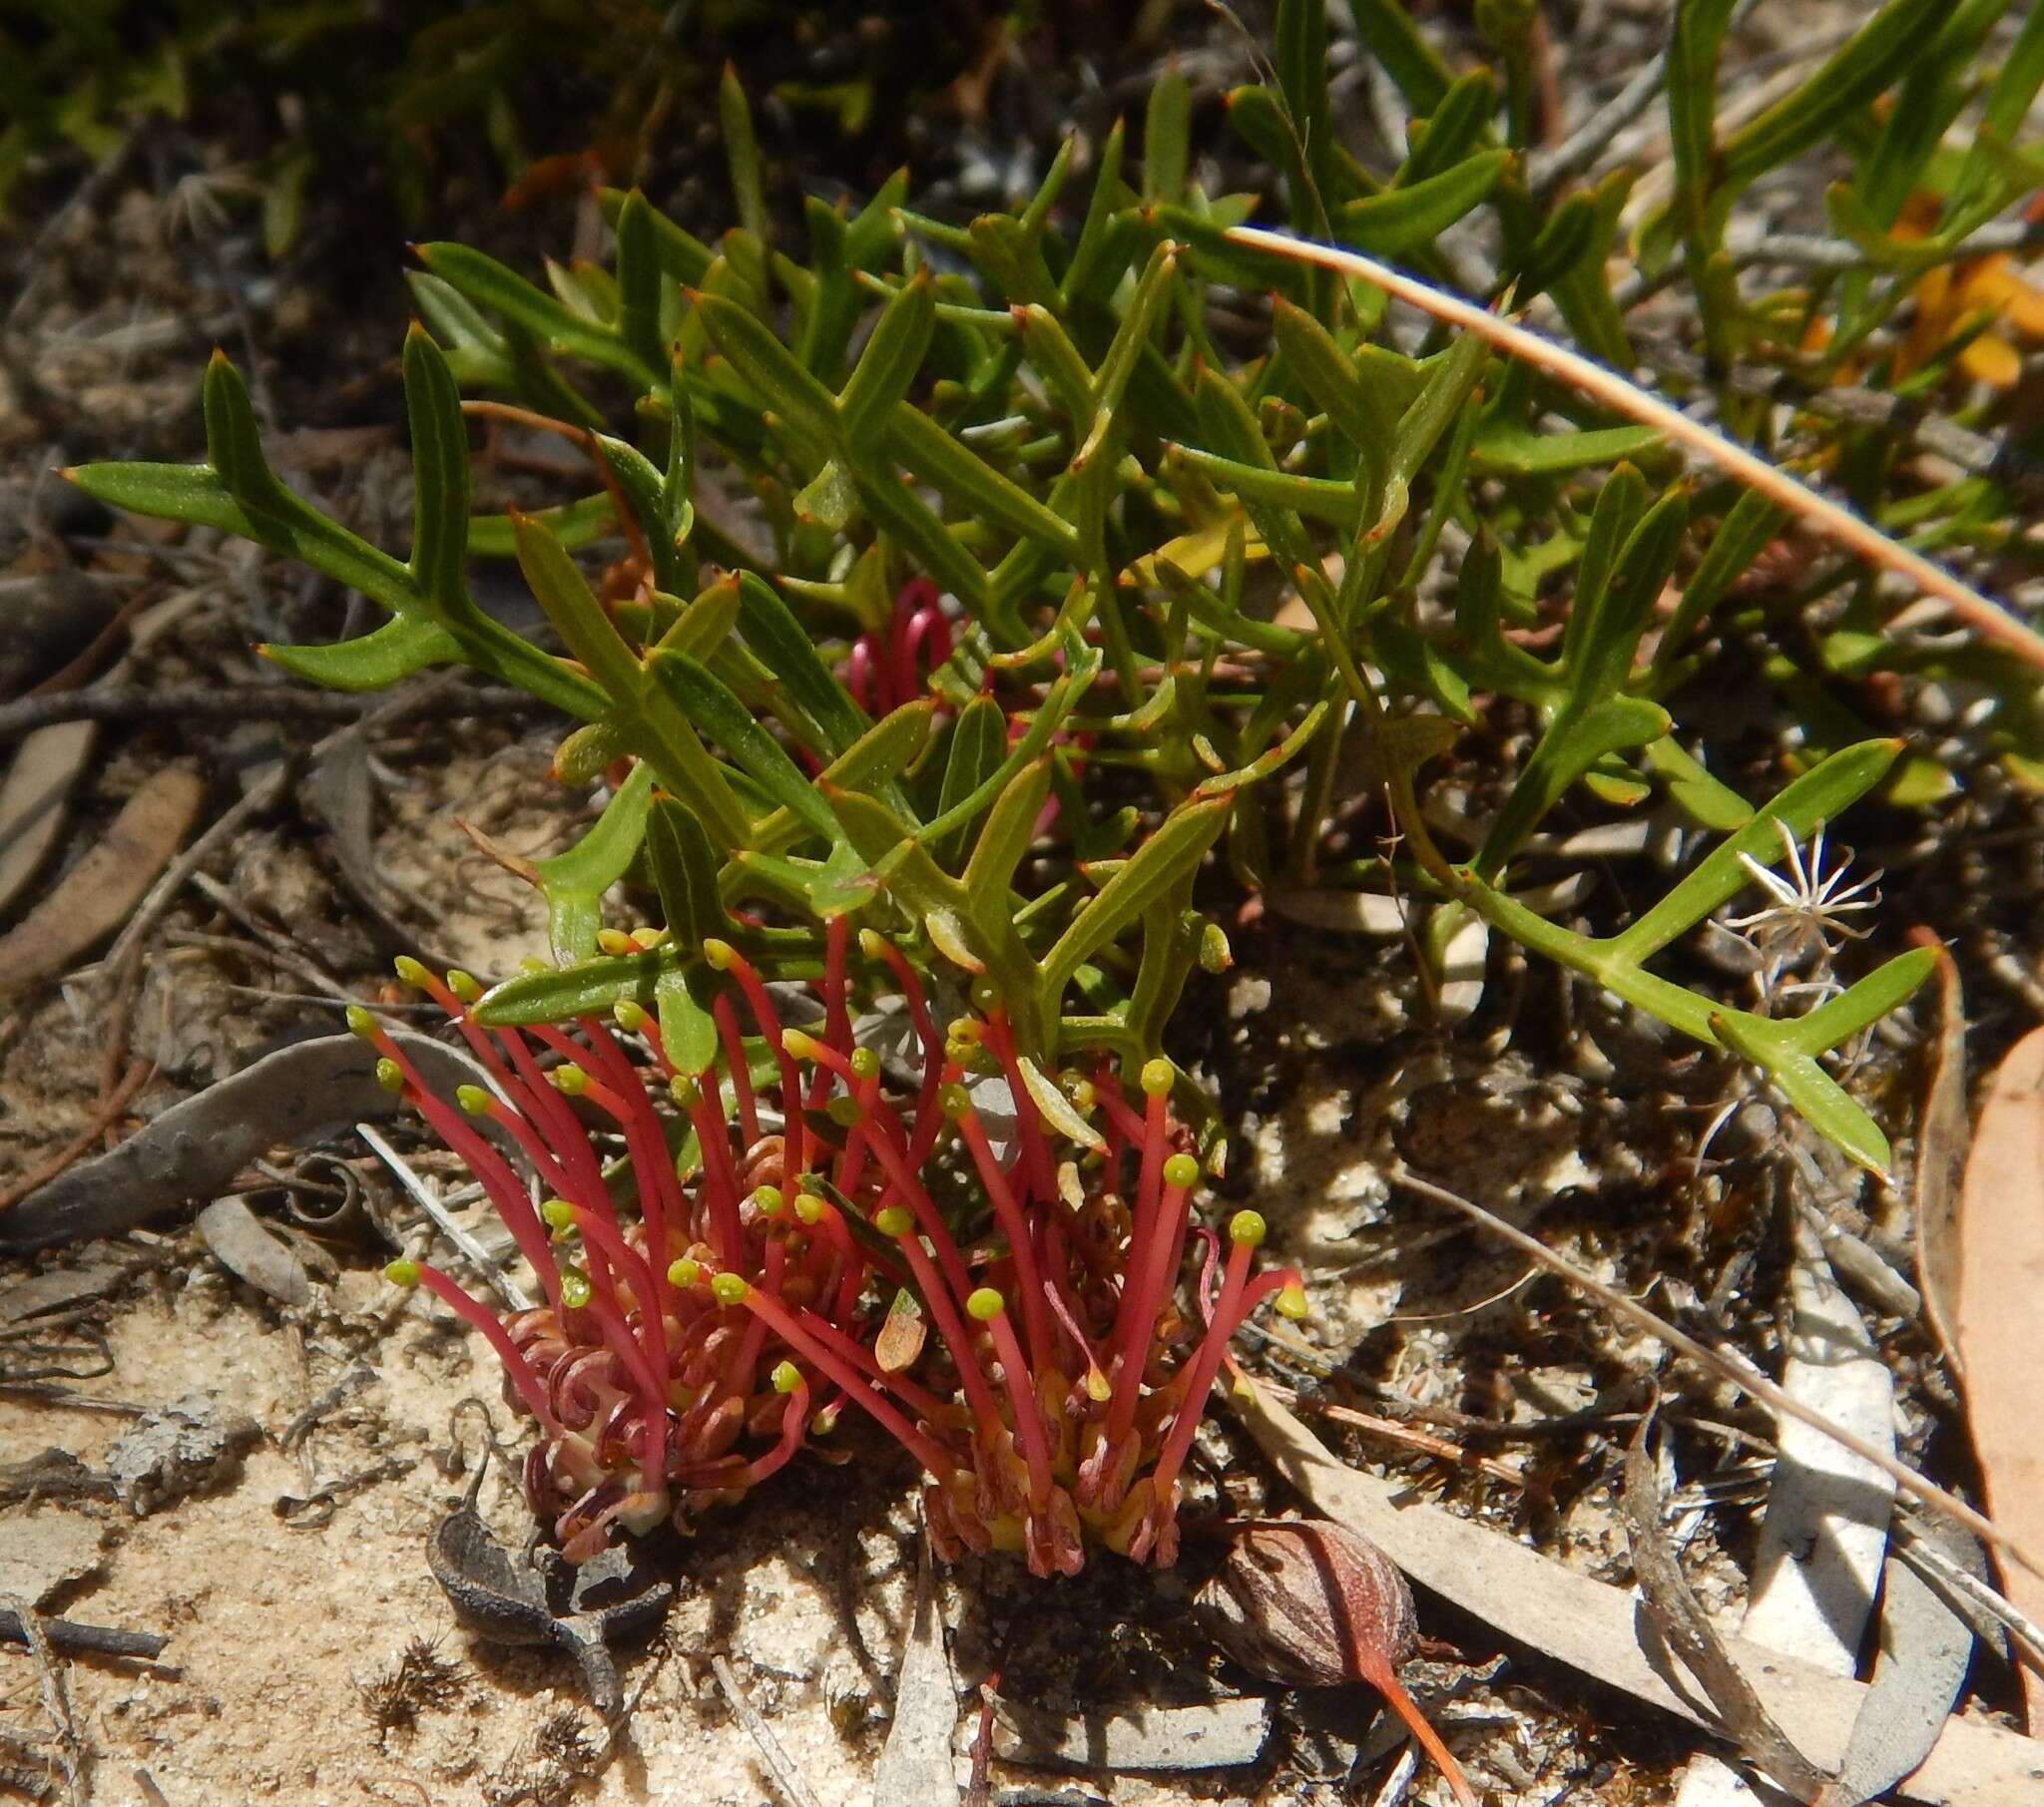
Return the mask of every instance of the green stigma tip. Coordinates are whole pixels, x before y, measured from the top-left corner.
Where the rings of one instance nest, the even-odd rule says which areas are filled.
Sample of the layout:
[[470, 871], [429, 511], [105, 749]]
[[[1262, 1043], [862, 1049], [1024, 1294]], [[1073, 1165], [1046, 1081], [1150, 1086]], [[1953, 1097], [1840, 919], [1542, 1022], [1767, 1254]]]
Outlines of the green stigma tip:
[[423, 989], [429, 981], [428, 971], [419, 961], [409, 956], [399, 955], [393, 962], [394, 971], [401, 982], [415, 989]]
[[793, 1208], [798, 1218], [806, 1225], [813, 1226], [821, 1220], [825, 1210], [824, 1201], [811, 1194], [801, 1193], [794, 1198]]
[[469, 1115], [480, 1116], [489, 1112], [493, 1102], [491, 1095], [485, 1088], [470, 1084], [464, 1084], [456, 1088], [456, 1100], [460, 1108]]
[[956, 1083], [941, 1088], [938, 1096], [941, 1109], [948, 1120], [957, 1121], [968, 1115], [972, 1109], [970, 1097], [965, 1087]]
[[971, 1317], [982, 1322], [989, 1321], [998, 1316], [1005, 1310], [1005, 1301], [1002, 1294], [993, 1287], [981, 1287], [971, 1293], [966, 1302], [966, 1310]]
[[959, 1017], [953, 1019], [946, 1025], [946, 1042], [958, 1042], [977, 1047], [982, 1037], [982, 1026], [976, 1019], [969, 1017]]
[[624, 931], [612, 928], [605, 928], [598, 931], [597, 942], [600, 951], [611, 956], [625, 956], [639, 951], [631, 935]]
[[540, 1217], [550, 1227], [558, 1231], [564, 1231], [573, 1227], [575, 1222], [574, 1207], [567, 1200], [556, 1197], [544, 1201], [539, 1208]]
[[700, 1085], [696, 1079], [687, 1075], [677, 1075], [670, 1083], [669, 1091], [674, 1102], [684, 1110], [692, 1110], [701, 1102], [702, 1094]]
[[461, 969], [451, 969], [446, 976], [446, 983], [449, 990], [463, 1004], [474, 1004], [482, 995], [482, 987], [474, 977]]
[[782, 1051], [795, 1060], [812, 1059], [817, 1045], [812, 1037], [798, 1029], [789, 1028], [782, 1031], [781, 1044]]
[[829, 1100], [825, 1107], [825, 1114], [833, 1124], [840, 1128], [850, 1129], [864, 1121], [865, 1111], [857, 1100], [847, 1096], [839, 1096]]
[[385, 1278], [394, 1285], [409, 1288], [419, 1284], [421, 1276], [420, 1266], [416, 1261], [408, 1259], [395, 1259], [386, 1264], [383, 1270]]
[[1282, 1286], [1274, 1303], [1274, 1308], [1278, 1314], [1295, 1321], [1306, 1319], [1309, 1314], [1309, 1305], [1302, 1285], [1295, 1281]]
[[684, 1257], [676, 1260], [669, 1267], [667, 1276], [671, 1284], [681, 1288], [693, 1288], [700, 1283], [701, 1275], [701, 1266], [695, 1259]]
[[1181, 1190], [1187, 1189], [1195, 1184], [1199, 1176], [1199, 1166], [1197, 1160], [1189, 1153], [1179, 1152], [1168, 1157], [1163, 1166], [1163, 1176], [1166, 1184]]
[[586, 1092], [589, 1084], [589, 1075], [578, 1065], [570, 1063], [557, 1068], [551, 1076], [552, 1082], [560, 1092], [570, 1097], [580, 1097]]
[[833, 1431], [838, 1420], [838, 1410], [833, 1406], [823, 1408], [813, 1415], [809, 1424], [809, 1430], [816, 1435], [826, 1435]]
[[764, 1183], [753, 1193], [753, 1202], [763, 1216], [773, 1217], [779, 1215], [786, 1207], [786, 1197], [781, 1188]]
[[579, 1270], [565, 1267], [561, 1274], [561, 1300], [563, 1305], [570, 1309], [578, 1309], [589, 1304], [593, 1296], [593, 1286], [588, 1276]]
[[861, 952], [868, 960], [881, 960], [884, 956], [887, 944], [877, 932], [869, 928], [864, 928], [859, 931], [858, 941]]
[[713, 1293], [720, 1304], [734, 1306], [745, 1302], [751, 1289], [744, 1277], [733, 1272], [722, 1272], [715, 1276], [711, 1283]]
[[781, 1360], [772, 1371], [771, 1382], [776, 1392], [785, 1395], [794, 1393], [803, 1382], [800, 1372], [791, 1361]]
[[613, 1016], [619, 1027], [629, 1033], [638, 1033], [644, 1029], [650, 1020], [649, 1014], [642, 1006], [631, 1000], [618, 1000], [613, 1007]]
[[876, 1078], [880, 1071], [880, 1057], [876, 1051], [870, 1048], [861, 1047], [854, 1050], [849, 1059], [850, 1070], [856, 1079], [864, 1081]]
[[345, 1023], [349, 1032], [359, 1038], [368, 1039], [376, 1033], [377, 1027], [375, 1019], [372, 1014], [361, 1006], [354, 1005], [348, 1007], [344, 1014]]
[[982, 977], [974, 982], [970, 990], [970, 998], [973, 1005], [985, 1015], [990, 1017], [1001, 1009], [1001, 993], [992, 980]]
[[1254, 1248], [1262, 1244], [1267, 1234], [1267, 1226], [1264, 1217], [1254, 1210], [1245, 1209], [1236, 1213], [1229, 1223], [1229, 1236], [1235, 1244]]
[[873, 1218], [874, 1227], [883, 1235], [898, 1238], [912, 1232], [914, 1221], [911, 1211], [902, 1206], [894, 1205], [883, 1208]]
[[1232, 950], [1227, 934], [1218, 923], [1208, 922], [1202, 932], [1198, 957], [1201, 968], [1212, 975], [1229, 970], [1233, 964]]
[[1166, 1097], [1171, 1090], [1175, 1079], [1174, 1069], [1168, 1060], [1157, 1058], [1146, 1063], [1141, 1071], [1139, 1085], [1145, 1096], [1153, 1099]]
[[375, 1082], [381, 1090], [394, 1095], [402, 1093], [406, 1083], [403, 1071], [397, 1062], [386, 1057], [377, 1061], [374, 1071]]
[[702, 945], [704, 959], [717, 971], [727, 971], [738, 957], [736, 949], [727, 941], [717, 938], [706, 938]]

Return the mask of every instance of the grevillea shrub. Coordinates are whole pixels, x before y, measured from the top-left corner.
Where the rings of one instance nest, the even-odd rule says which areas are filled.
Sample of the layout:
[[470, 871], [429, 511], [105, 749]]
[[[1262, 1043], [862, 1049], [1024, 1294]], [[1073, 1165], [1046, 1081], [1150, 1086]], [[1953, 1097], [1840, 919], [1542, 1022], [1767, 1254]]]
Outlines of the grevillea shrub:
[[[891, 943], [829, 923], [823, 974], [796, 1029], [751, 961], [726, 941], [710, 943], [718, 1053], [700, 1075], [678, 1072], [653, 1015], [629, 1001], [568, 1026], [486, 1029], [471, 1016], [475, 982], [402, 961], [399, 972], [447, 1010], [491, 1081], [441, 1099], [367, 1012], [352, 1021], [383, 1057], [379, 1073], [471, 1166], [535, 1274], [545, 1303], [501, 1316], [436, 1267], [402, 1260], [391, 1277], [425, 1285], [486, 1336], [506, 1367], [507, 1395], [542, 1431], [524, 1472], [528, 1501], [573, 1561], [668, 1519], [686, 1529], [705, 1508], [746, 1494], [855, 1405], [925, 1469], [928, 1519], [941, 1549], [1021, 1550], [1034, 1573], [1077, 1572], [1090, 1542], [1162, 1566], [1176, 1560], [1179, 1482], [1202, 1408], [1237, 1326], [1266, 1300], [1294, 1317], [1306, 1308], [1295, 1273], [1251, 1272], [1264, 1221], [1239, 1211], [1222, 1237], [1193, 1220], [1202, 1171], [1169, 1102], [1176, 1074], [1160, 1059], [1127, 1076], [1110, 1057], [1053, 1075], [1018, 1052], [1002, 1005], [982, 987], [971, 1011], [939, 1027], [918, 974]], [[1194, 1311], [1180, 1297], [1179, 1276], [1194, 1238], [1208, 1246]], [[512, 1142], [549, 1195], [536, 1201], [498, 1141]], [[626, 1160], [607, 1169], [602, 1139], [622, 1139]], [[873, 1045], [907, 1021], [897, 1054]]]

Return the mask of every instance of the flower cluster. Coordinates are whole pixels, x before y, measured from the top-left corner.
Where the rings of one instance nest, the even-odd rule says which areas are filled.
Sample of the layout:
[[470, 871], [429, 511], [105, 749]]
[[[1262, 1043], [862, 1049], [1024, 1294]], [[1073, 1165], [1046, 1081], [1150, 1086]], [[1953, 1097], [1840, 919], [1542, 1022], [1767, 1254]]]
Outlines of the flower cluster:
[[[737, 947], [709, 941], [718, 1053], [701, 1074], [678, 1072], [653, 1014], [626, 1002], [606, 1021], [491, 1030], [475, 1020], [476, 982], [401, 961], [399, 974], [444, 1007], [491, 1081], [443, 1101], [367, 1012], [351, 1022], [379, 1050], [381, 1081], [412, 1103], [482, 1182], [544, 1293], [544, 1304], [502, 1317], [426, 1262], [393, 1263], [394, 1280], [424, 1284], [489, 1339], [507, 1370], [507, 1395], [541, 1427], [525, 1476], [529, 1500], [573, 1561], [669, 1518], [685, 1529], [705, 1507], [742, 1496], [856, 1405], [924, 1467], [929, 1521], [942, 1550], [1021, 1550], [1034, 1573], [1077, 1573], [1089, 1542], [1163, 1566], [1176, 1560], [1178, 1478], [1233, 1331], [1266, 1299], [1292, 1317], [1306, 1309], [1295, 1273], [1251, 1271], [1264, 1221], [1239, 1211], [1222, 1237], [1192, 1220], [1201, 1169], [1169, 1105], [1175, 1070], [1151, 1060], [1129, 1088], [1111, 1059], [1053, 1077], [1017, 1048], [1006, 1013], [990, 995], [940, 1029], [916, 971], [888, 941], [833, 921], [805, 1028]], [[1179, 1278], [1194, 1237], [1208, 1244], [1197, 1317], [1181, 1307]], [[878, 1047], [905, 1014], [907, 1033], [884, 1059]]]

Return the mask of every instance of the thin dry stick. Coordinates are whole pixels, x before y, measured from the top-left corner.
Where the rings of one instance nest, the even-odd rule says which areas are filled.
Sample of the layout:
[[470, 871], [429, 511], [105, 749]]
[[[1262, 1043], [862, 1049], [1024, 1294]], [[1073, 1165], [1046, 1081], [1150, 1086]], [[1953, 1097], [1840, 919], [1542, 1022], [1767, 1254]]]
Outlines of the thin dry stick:
[[1849, 551], [1909, 579], [1924, 595], [1936, 597], [1984, 637], [2001, 643], [2025, 662], [2044, 669], [2044, 638], [1987, 597], [1779, 468], [1689, 417], [1610, 369], [1497, 316], [1355, 252], [1257, 227], [1235, 227], [1227, 236], [1249, 247], [1326, 267], [1366, 281], [1437, 318], [1471, 332], [1708, 459], [1732, 477], [1801, 517], [1809, 526]]
[[717, 1654], [711, 1658], [714, 1675], [731, 1708], [753, 1739], [770, 1775], [793, 1807], [821, 1807], [816, 1797], [764, 1718], [746, 1697], [735, 1671], [725, 1655]]
[[1403, 1162], [1392, 1165], [1387, 1174], [1391, 1181], [1456, 1210], [1598, 1300], [1601, 1304], [1679, 1353], [1717, 1372], [1776, 1413], [1798, 1419], [1889, 1476], [1904, 1491], [1960, 1525], [2033, 1573], [2044, 1577], [2044, 1564], [1968, 1504], [1796, 1399], [1766, 1378], [1743, 1357], [1705, 1345], [1479, 1204], [1413, 1173]]
[[0, 1607], [11, 1614], [34, 1660], [43, 1707], [59, 1739], [60, 1758], [72, 1807], [83, 1807], [91, 1755], [80, 1737], [71, 1707], [63, 1669], [52, 1650], [41, 1620], [26, 1598], [13, 1595], [0, 1596]]

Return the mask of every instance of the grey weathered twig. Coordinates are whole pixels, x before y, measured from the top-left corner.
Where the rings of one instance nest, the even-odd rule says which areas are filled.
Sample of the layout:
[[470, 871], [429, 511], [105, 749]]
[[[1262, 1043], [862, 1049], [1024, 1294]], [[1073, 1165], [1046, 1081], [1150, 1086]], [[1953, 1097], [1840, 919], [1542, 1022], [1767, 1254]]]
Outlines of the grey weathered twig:
[[[42, 1618], [35, 1622], [53, 1649], [76, 1653], [146, 1659], [156, 1658], [171, 1640], [166, 1635], [113, 1628], [59, 1618]], [[30, 1645], [31, 1632], [14, 1606], [0, 1603], [0, 1640]]]
[[264, 719], [351, 722], [374, 709], [390, 709], [392, 713], [439, 717], [500, 713], [544, 707], [522, 691], [501, 687], [456, 690], [420, 697], [410, 706], [391, 707], [392, 699], [282, 684], [139, 686], [81, 689], [27, 696], [0, 706], [0, 744], [14, 741], [37, 728], [58, 721], [87, 719], [103, 721], [217, 720], [238, 721]]

